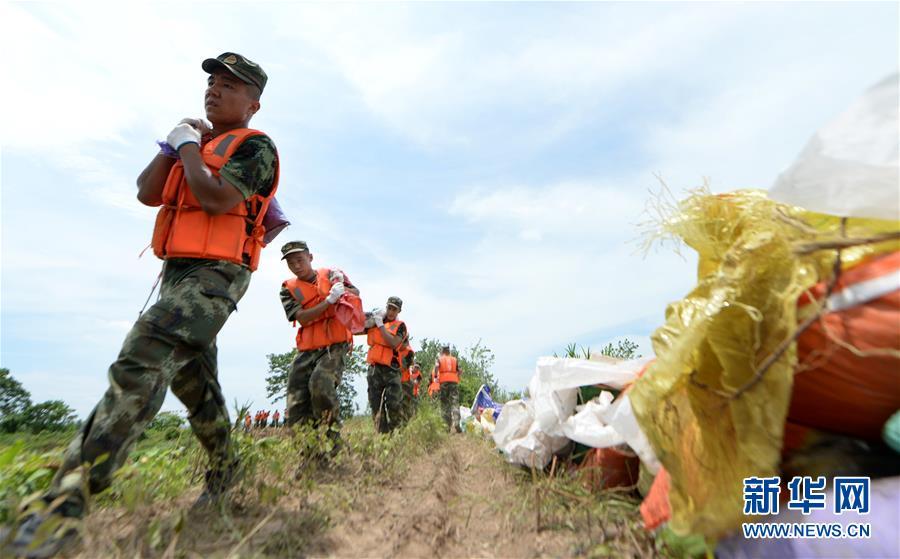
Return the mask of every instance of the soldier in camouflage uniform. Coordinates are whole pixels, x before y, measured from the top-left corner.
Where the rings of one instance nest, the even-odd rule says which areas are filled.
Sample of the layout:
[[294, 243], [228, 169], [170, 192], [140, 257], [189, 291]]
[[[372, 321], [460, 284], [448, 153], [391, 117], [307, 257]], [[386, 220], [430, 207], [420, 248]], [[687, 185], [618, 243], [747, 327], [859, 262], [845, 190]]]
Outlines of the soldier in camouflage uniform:
[[334, 451], [339, 447], [340, 403], [337, 393], [347, 357], [351, 349], [352, 333], [336, 319], [334, 307], [345, 292], [359, 296], [359, 291], [340, 270], [314, 269], [311, 265], [313, 258], [305, 241], [291, 241], [282, 247], [283, 258], [294, 276], [282, 284], [280, 299], [288, 320], [301, 323], [297, 338], [298, 353], [292, 364], [287, 383], [287, 409], [285, 413], [285, 426], [292, 426], [299, 423], [317, 427], [324, 424], [329, 427], [327, 434], [335, 444]]
[[439, 396], [442, 410], [442, 416], [450, 432], [461, 432], [459, 409], [459, 381], [462, 371], [459, 367], [457, 359], [451, 355], [449, 346], [444, 346], [435, 367], [437, 371], [440, 384]]
[[[74, 541], [90, 495], [110, 487], [114, 473], [125, 461], [133, 444], [158, 412], [169, 387], [187, 408], [190, 425], [208, 455], [210, 466], [199, 505], [218, 500], [233, 480], [237, 463], [230, 437], [230, 420], [218, 380], [216, 336], [249, 287], [251, 272], [248, 266], [229, 261], [184, 257], [164, 260], [159, 299], [141, 315], [126, 337], [118, 357], [108, 370], [109, 387], [69, 446], [47, 493], [25, 505], [14, 526], [5, 528], [0, 538], [0, 555], [50, 556]], [[139, 201], [152, 206], [160, 206], [162, 193], [177, 158], [184, 164], [184, 177], [205, 211], [225, 212], [253, 195], [270, 197], [277, 183], [277, 154], [271, 139], [264, 135], [254, 136], [241, 143], [217, 174], [209, 171], [199, 145], [234, 129], [245, 128], [260, 105], [258, 100], [268, 78], [262, 68], [238, 54], [227, 53], [203, 62], [202, 67], [210, 76], [206, 96], [207, 117], [213, 126], [209, 129], [202, 121], [186, 119], [169, 134], [167, 144], [138, 177]]]
[[372, 317], [373, 325], [366, 330], [370, 347], [367, 359], [369, 365], [367, 377], [368, 393], [368, 400], [378, 432], [387, 433], [399, 426], [404, 421], [403, 398], [401, 386], [400, 351], [401, 347], [408, 342], [408, 333], [406, 325], [396, 318], [402, 309], [402, 300], [398, 297], [389, 297], [384, 311], [375, 312]]
[[[414, 363], [410, 363], [406, 365], [409, 372], [407, 374], [408, 380], [401, 382], [403, 394], [404, 419], [409, 422], [416, 413], [418, 402], [419, 386], [421, 379], [420, 365]], [[412, 359], [412, 353], [408, 356]]]

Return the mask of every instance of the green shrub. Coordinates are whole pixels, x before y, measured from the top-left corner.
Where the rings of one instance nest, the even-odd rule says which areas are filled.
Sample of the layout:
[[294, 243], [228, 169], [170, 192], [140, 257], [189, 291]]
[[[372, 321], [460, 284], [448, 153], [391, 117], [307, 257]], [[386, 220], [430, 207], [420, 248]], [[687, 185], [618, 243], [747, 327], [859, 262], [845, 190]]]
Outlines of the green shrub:
[[180, 436], [186, 425], [186, 421], [180, 417], [177, 413], [171, 412], [163, 412], [156, 415], [153, 420], [149, 423], [145, 432], [146, 436], [157, 434], [165, 440], [173, 440]]

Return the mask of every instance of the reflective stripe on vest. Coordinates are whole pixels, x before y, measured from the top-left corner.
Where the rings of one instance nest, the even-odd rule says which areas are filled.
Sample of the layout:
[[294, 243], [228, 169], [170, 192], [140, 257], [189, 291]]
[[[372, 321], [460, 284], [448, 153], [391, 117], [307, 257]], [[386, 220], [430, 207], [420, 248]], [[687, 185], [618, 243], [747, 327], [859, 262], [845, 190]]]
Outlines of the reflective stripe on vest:
[[[274, 196], [278, 186], [279, 168], [277, 164], [271, 190], [266, 197], [255, 194], [239, 203], [226, 213], [214, 216], [205, 212], [187, 183], [182, 162], [178, 160], [170, 171], [162, 192], [162, 205], [157, 215], [151, 244], [155, 255], [162, 259], [185, 257], [229, 261], [248, 266], [252, 272], [257, 269], [265, 232], [262, 223], [271, 200]], [[230, 131], [218, 136], [204, 145], [200, 151], [204, 163], [215, 177], [246, 138], [264, 134], [256, 130], [244, 128]]]
[[[339, 343], [352, 342], [352, 334], [335, 316], [334, 306], [329, 306], [320, 316], [313, 321], [304, 325], [300, 325], [296, 338], [296, 344], [299, 351], [308, 351], [318, 349]], [[331, 288], [330, 270], [325, 268], [316, 271], [317, 277], [316, 283], [311, 283], [295, 278], [288, 279], [282, 284], [289, 292], [293, 298], [301, 304], [304, 309], [313, 307], [324, 301]]]
[[[367, 337], [367, 341], [370, 348], [367, 355], [366, 361], [370, 364], [378, 364], [391, 366], [395, 358], [395, 351], [389, 343], [385, 341], [381, 333], [380, 328], [373, 327], [368, 330]], [[384, 323], [385, 329], [392, 335], [396, 336], [399, 329], [403, 322], [398, 319], [393, 321]], [[399, 364], [399, 356], [397, 360]]]
[[459, 383], [459, 378], [457, 360], [455, 357], [442, 355], [439, 358], [439, 383]]

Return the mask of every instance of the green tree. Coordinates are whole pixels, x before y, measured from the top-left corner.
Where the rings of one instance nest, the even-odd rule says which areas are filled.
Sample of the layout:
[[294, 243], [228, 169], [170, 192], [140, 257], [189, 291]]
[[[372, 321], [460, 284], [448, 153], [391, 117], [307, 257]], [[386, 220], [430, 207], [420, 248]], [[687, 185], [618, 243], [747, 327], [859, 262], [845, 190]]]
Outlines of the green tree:
[[[617, 342], [616, 345], [609, 343], [601, 349], [599, 353], [608, 357], [624, 360], [636, 359], [642, 357], [637, 352], [638, 344], [626, 338]], [[611, 387], [591, 386], [584, 386], [579, 389], [579, 402], [584, 403], [594, 398], [603, 390], [607, 390], [618, 396], [620, 391]], [[563, 357], [590, 359], [592, 352], [590, 347], [579, 346], [574, 343], [567, 345], [563, 353]], [[558, 356], [555, 352], [553, 356]]]
[[[366, 374], [365, 352], [362, 346], [354, 346], [352, 351], [346, 359], [342, 382], [338, 386], [337, 393], [340, 403], [340, 412], [342, 420], [353, 416], [358, 410], [355, 400], [358, 394], [352, 383], [352, 376]], [[296, 348], [288, 352], [280, 354], [270, 354], [266, 356], [268, 363], [268, 373], [266, 377], [266, 386], [267, 394], [273, 404], [286, 397], [287, 380], [291, 369], [291, 365], [298, 353]]]
[[482, 383], [490, 386], [494, 399], [501, 402], [507, 401], [509, 394], [501, 388], [491, 371], [495, 358], [493, 352], [480, 340], [462, 352], [458, 351], [456, 347], [437, 339], [423, 338], [416, 352], [415, 361], [420, 365], [423, 375], [424, 382], [429, 382], [431, 373], [444, 345], [451, 345], [450, 354], [457, 358], [459, 366], [463, 373], [460, 379], [459, 389], [460, 395], [460, 404], [464, 406], [470, 405]]
[[479, 340], [476, 344], [467, 348], [462, 355], [458, 357], [461, 369], [465, 372], [460, 380], [460, 405], [470, 406], [482, 384], [490, 386], [492, 394], [500, 398], [504, 393], [491, 371], [495, 358], [494, 353]]
[[273, 404], [284, 398], [285, 398], [288, 377], [291, 369], [291, 365], [298, 353], [296, 348], [288, 352], [280, 354], [269, 354], [265, 356], [268, 362], [268, 372], [265, 379], [266, 383], [267, 397], [270, 398]]
[[[414, 338], [410, 337], [410, 344], [415, 351], [415, 355], [414, 360], [420, 367], [424, 379], [429, 380], [442, 348], [443, 344], [439, 339], [423, 338], [417, 350]], [[450, 354], [454, 353], [453, 347]]]
[[172, 440], [178, 437], [185, 425], [185, 420], [178, 414], [174, 412], [162, 412], [157, 414], [154, 418], [148, 425], [145, 434], [155, 433], [159, 433], [167, 440]]
[[639, 345], [627, 338], [617, 342], [617, 343], [614, 347], [612, 343], [607, 344], [600, 352], [602, 354], [611, 357], [624, 360], [636, 359], [642, 357], [637, 352]]
[[[609, 343], [598, 352], [602, 355], [623, 360], [635, 359], [642, 357], [637, 352], [638, 344], [626, 338], [617, 342], [616, 345]], [[563, 357], [590, 359], [593, 350], [588, 346], [579, 346], [575, 343], [568, 344], [563, 352]], [[554, 357], [559, 356], [554, 352]]]
[[30, 394], [18, 380], [13, 377], [8, 369], [2, 368], [0, 372], [0, 431], [8, 433], [22, 431], [38, 432], [47, 430], [54, 431], [63, 430], [74, 426], [76, 422], [76, 417], [73, 409], [60, 400], [53, 400], [36, 404], [32, 403]]
[[7, 368], [0, 368], [0, 418], [21, 413], [32, 404], [30, 394], [19, 381], [15, 379]]
[[50, 400], [27, 407], [21, 414], [22, 420], [21, 427], [35, 433], [45, 431], [61, 431], [76, 426], [76, 415], [73, 409], [60, 400]]

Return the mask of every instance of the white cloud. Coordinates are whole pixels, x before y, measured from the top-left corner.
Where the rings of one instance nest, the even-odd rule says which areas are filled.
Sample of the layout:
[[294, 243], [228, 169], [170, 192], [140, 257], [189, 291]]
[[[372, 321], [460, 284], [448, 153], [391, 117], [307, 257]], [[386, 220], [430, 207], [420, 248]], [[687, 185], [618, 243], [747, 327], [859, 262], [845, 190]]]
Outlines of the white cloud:
[[[814, 131], [847, 106], [866, 89], [897, 68], [898, 54], [879, 49], [877, 35], [865, 36], [859, 23], [866, 12], [832, 4], [826, 10], [841, 10], [833, 16], [846, 19], [847, 32], [840, 40], [853, 41], [855, 48], [829, 48], [838, 44], [833, 29], [820, 29], [818, 40], [812, 41], [795, 30], [758, 39], [768, 43], [766, 49], [754, 49], [754, 42], [735, 52], [731, 67], [724, 71], [726, 79], [703, 88], [695, 96], [683, 100], [680, 112], [645, 128], [645, 148], [652, 163], [650, 170], [659, 173], [670, 186], [680, 189], [699, 185], [706, 176], [715, 192], [744, 188], [768, 189], [780, 172], [791, 163]], [[803, 12], [780, 13], [785, 27], [802, 24]], [[764, 11], [757, 15], [762, 30], [774, 24], [771, 13]]]
[[540, 187], [515, 186], [492, 189], [482, 187], [468, 190], [455, 198], [450, 207], [450, 214], [480, 225], [489, 231], [517, 230], [521, 240], [540, 241], [546, 236], [561, 237], [575, 241], [586, 240], [583, 236], [588, 235], [592, 238], [611, 238], [634, 237], [633, 226], [644, 206], [643, 192], [630, 190], [623, 184], [617, 187], [587, 182], [566, 182]]
[[[148, 5], [136, 4], [124, 6], [82, 4], [75, 8], [60, 4], [50, 6], [5, 3], [4, 8], [3, 39], [4, 51], [12, 55], [7, 57], [6, 75], [16, 77], [4, 85], [7, 106], [13, 103], [17, 110], [8, 112], [4, 121], [2, 143], [17, 150], [28, 149], [46, 150], [61, 147], [87, 144], [93, 141], [122, 143], [124, 132], [152, 115], [164, 123], [177, 122], [186, 106], [202, 107], [202, 97], [196, 90], [203, 80], [197, 76], [197, 62], [193, 57], [209, 38], [203, 29], [182, 18], [174, 19]], [[178, 48], [166, 40], [177, 38]]]
[[[423, 5], [416, 10], [396, 5], [390, 7], [306, 5], [291, 8], [295, 16], [282, 18], [275, 32], [288, 40], [300, 39], [326, 56], [360, 97], [367, 109], [391, 128], [424, 147], [434, 150], [451, 147], [477, 149], [486, 139], [501, 135], [506, 143], [544, 146], [583, 124], [592, 111], [604, 111], [604, 100], [615, 94], [622, 94], [629, 84], [686, 61], [728, 25], [739, 20], [744, 7], [663, 8], [610, 14], [610, 6], [586, 5], [576, 15], [562, 8], [545, 18], [524, 19], [520, 35], [491, 24], [474, 24], [463, 9]], [[492, 121], [493, 130], [480, 126], [488, 119]], [[513, 118], [523, 112], [530, 113], [527, 120]]]
[[[457, 247], [451, 254], [408, 262], [400, 269], [416, 268], [419, 278], [399, 278], [395, 275], [366, 283], [408, 295], [403, 316], [413, 332], [440, 332], [439, 336], [464, 348], [481, 338], [497, 353], [497, 376], [510, 387], [523, 386], [533, 372], [533, 361], [539, 354], [560, 350], [571, 341], [582, 340], [590, 333], [630, 322], [637, 317], [658, 316], [661, 323], [665, 304], [683, 294], [693, 282], [693, 263], [671, 254], [657, 254], [647, 259], [635, 254], [637, 233], [633, 224], [641, 218], [643, 199], [633, 185], [623, 184], [616, 190], [586, 181], [573, 181], [541, 186], [523, 186], [463, 191], [452, 203], [447, 212], [477, 226], [481, 233], [474, 245]], [[416, 289], [422, 284], [438, 286], [439, 291]]]

